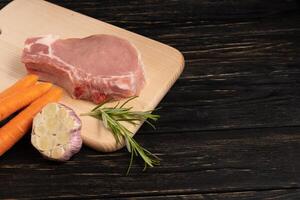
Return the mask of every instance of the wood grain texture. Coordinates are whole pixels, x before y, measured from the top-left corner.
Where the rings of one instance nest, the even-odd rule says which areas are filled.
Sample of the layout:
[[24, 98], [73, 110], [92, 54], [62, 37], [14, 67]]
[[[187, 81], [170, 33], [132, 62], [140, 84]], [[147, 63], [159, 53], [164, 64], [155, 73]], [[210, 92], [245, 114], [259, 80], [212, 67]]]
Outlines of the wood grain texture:
[[[137, 49], [143, 66], [145, 77], [145, 85], [137, 98], [127, 104], [134, 110], [141, 111], [155, 110], [155, 108], [181, 74], [184, 67], [184, 59], [182, 55], [178, 50], [166, 45], [142, 36], [80, 14], [41, 0], [15, 0], [0, 11], [0, 21], [2, 33], [0, 39], [0, 76], [2, 83], [0, 86], [0, 91], [4, 89], [15, 82], [21, 77], [26, 75], [26, 70], [21, 61], [21, 54], [24, 47], [24, 42], [27, 38], [50, 34], [57, 35], [61, 38], [81, 38], [96, 34], [110, 34], [126, 39], [134, 45]], [[81, 134], [84, 144], [102, 152], [113, 152], [125, 146], [124, 142], [117, 143], [113, 134], [102, 125], [97, 119], [85, 116], [79, 116], [82, 122]], [[63, 97], [60, 102], [72, 108], [77, 114], [86, 113], [93, 109], [96, 105], [87, 101], [77, 100], [72, 98], [66, 93]], [[139, 130], [140, 124], [136, 126], [128, 123], [124, 126], [134, 134]], [[115, 102], [106, 106], [115, 106]], [[48, 25], [43, 25], [46, 21]]]
[[210, 199], [219, 200], [255, 200], [259, 199], [260, 200], [281, 199], [297, 200], [299, 197], [300, 193], [298, 189], [293, 189], [289, 190], [279, 190], [257, 191], [249, 191], [239, 192], [217, 193], [205, 193], [201, 194], [181, 195], [169, 195], [157, 196], [137, 197], [121, 198], [119, 199], [126, 200], [151, 200], [149, 199], [162, 200], [167, 199], [172, 200], [179, 199], [200, 200]]
[[220, 135], [220, 131], [197, 133], [189, 132], [183, 137], [177, 134], [173, 135], [164, 134], [157, 137], [136, 135], [139, 141], [143, 137], [149, 147], [163, 159], [163, 164], [144, 173], [142, 171], [142, 165], [134, 165], [129, 177], [124, 175], [129, 157], [124, 149], [116, 153], [104, 154], [85, 148], [70, 161], [64, 164], [59, 164], [43, 160], [30, 145], [27, 138], [16, 146], [5, 157], [1, 158], [0, 173], [1, 182], [0, 187], [4, 188], [4, 184], [11, 183], [15, 190], [9, 190], [1, 191], [1, 195], [6, 198], [23, 197], [40, 199], [44, 197], [45, 190], [50, 187], [51, 198], [68, 196], [72, 197], [85, 198], [96, 196], [104, 198], [158, 196], [165, 195], [185, 195], [199, 193], [222, 193], [248, 191], [275, 190], [287, 190], [298, 189], [300, 185], [300, 164], [297, 158], [300, 156], [299, 143], [300, 137], [296, 128], [271, 130], [257, 129], [244, 130], [242, 134], [239, 130], [231, 131], [225, 131]]
[[[299, 136], [300, 128], [299, 58], [300, 48], [300, 10], [298, 0], [279, 0], [269, 1], [247, 0], [242, 1], [236, 0], [215, 1], [211, 0], [161, 1], [140, 0], [126, 1], [117, 0], [57, 1], [52, 2], [90, 16], [138, 33], [175, 47], [184, 53], [186, 60], [186, 68], [181, 77], [160, 104], [162, 108], [159, 112], [162, 116], [155, 131], [143, 125], [136, 139], [151, 151], [163, 158], [162, 165], [142, 173], [142, 163], [136, 162], [129, 177], [124, 176], [129, 157], [125, 150], [107, 154], [98, 153], [86, 147], [70, 162], [63, 164], [57, 164], [45, 161], [30, 147], [29, 138], [25, 138], [4, 157], [0, 158], [0, 189], [0, 198], [28, 198], [32, 199], [51, 198], [79, 199], [98, 198], [123, 199], [269, 199], [283, 200], [299, 199], [300, 174], [300, 140]], [[1, 5], [5, 5], [8, 1], [1, 1]]]

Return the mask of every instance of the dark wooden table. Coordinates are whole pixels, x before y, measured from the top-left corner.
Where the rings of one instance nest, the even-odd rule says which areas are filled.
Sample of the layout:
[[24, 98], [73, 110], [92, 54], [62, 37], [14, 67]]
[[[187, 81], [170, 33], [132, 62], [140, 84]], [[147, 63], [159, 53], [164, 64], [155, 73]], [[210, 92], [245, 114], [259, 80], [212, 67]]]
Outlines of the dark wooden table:
[[[221, 1], [209, 0], [134, 0], [130, 1], [116, 0], [74, 0], [50, 1], [65, 7], [146, 36], [177, 48], [185, 55], [186, 65], [184, 73], [160, 104], [162, 108], [158, 113], [162, 116], [155, 131], [144, 125], [135, 139], [163, 159], [160, 166], [142, 172], [142, 162], [135, 163], [129, 176], [124, 175], [130, 158], [125, 149], [109, 154], [100, 153], [86, 147], [68, 163], [60, 164], [46, 161], [31, 147], [28, 135], [4, 156], [0, 158], [0, 198], [55, 199], [59, 198], [76, 199], [99, 198], [124, 199], [247, 199], [300, 199], [300, 4], [295, 0], [278, 0], [270, 1], [248, 0], [225, 0]], [[10, 1], [0, 1], [1, 8]]]

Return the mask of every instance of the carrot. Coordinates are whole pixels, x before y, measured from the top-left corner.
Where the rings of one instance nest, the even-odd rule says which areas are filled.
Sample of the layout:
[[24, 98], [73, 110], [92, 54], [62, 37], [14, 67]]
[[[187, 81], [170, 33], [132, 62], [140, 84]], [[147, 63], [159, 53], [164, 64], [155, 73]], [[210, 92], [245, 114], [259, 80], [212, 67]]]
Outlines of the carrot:
[[31, 127], [34, 116], [46, 105], [49, 103], [58, 101], [61, 98], [62, 94], [62, 90], [58, 88], [54, 87], [53, 87], [45, 94], [37, 99], [15, 117], [11, 120], [4, 126], [0, 129], [0, 156], [2, 155], [8, 150], [18, 141], [26, 134]]
[[33, 85], [37, 82], [38, 78], [38, 76], [36, 75], [26, 75], [25, 77], [15, 83], [11, 86], [5, 90], [1, 92], [0, 93], [0, 102], [4, 98], [22, 90], [23, 89]]
[[41, 96], [45, 93], [52, 87], [52, 83], [39, 83], [29, 87], [27, 89], [19, 92], [9, 96], [2, 101], [1, 100], [0, 107], [0, 121], [4, 119], [18, 110], [28, 105], [36, 99]]

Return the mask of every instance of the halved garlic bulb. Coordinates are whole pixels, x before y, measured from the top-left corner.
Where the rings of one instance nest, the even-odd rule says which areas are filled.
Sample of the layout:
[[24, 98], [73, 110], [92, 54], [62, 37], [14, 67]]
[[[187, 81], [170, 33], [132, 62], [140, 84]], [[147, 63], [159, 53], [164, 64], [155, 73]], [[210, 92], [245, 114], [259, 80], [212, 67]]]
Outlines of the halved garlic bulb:
[[64, 161], [69, 160], [73, 155], [79, 151], [82, 145], [81, 130], [81, 121], [74, 111], [70, 108], [62, 104], [56, 103], [50, 103], [43, 108], [40, 113], [39, 113], [34, 117], [32, 129], [31, 140], [32, 145], [44, 156], [49, 159], [53, 160]]

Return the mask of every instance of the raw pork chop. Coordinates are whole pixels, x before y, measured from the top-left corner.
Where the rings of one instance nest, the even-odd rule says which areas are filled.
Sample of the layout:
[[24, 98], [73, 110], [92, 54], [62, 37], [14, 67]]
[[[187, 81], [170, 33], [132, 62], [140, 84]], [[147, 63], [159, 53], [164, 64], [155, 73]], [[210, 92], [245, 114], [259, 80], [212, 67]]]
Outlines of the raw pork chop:
[[62, 87], [75, 98], [88, 100], [99, 103], [108, 98], [118, 99], [131, 96], [138, 95], [145, 82], [143, 67], [139, 53], [135, 47], [128, 41], [112, 35], [93, 35], [82, 39], [76, 38], [64, 39], [60, 39], [56, 36], [48, 35], [47, 36], [30, 38], [25, 41], [25, 47], [23, 51], [22, 60], [26, 67], [29, 73], [37, 74], [41, 80], [52, 82]]

